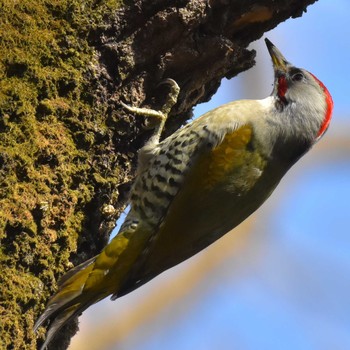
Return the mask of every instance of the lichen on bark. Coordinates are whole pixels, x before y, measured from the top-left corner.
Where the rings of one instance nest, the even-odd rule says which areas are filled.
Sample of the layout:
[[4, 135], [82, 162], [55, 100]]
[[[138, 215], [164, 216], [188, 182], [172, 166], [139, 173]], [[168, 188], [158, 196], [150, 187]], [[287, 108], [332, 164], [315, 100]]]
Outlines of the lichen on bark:
[[[85, 9], [80, 1], [9, 1], [1, 3], [0, 44], [1, 48], [0, 65], [0, 205], [1, 273], [0, 277], [1, 313], [0, 332], [2, 349], [34, 349], [36, 342], [31, 328], [42, 303], [54, 289], [57, 277], [71, 266], [69, 258], [77, 249], [78, 236], [83, 230], [90, 233], [94, 240], [85, 235], [86, 245], [93, 246], [86, 250], [87, 256], [103, 246], [118, 214], [118, 185], [126, 179], [126, 171], [130, 171], [130, 165], [123, 160], [124, 165], [119, 164], [118, 153], [111, 141], [113, 137], [106, 123], [106, 106], [96, 100], [92, 77], [96, 72], [97, 60], [95, 51], [88, 43], [89, 28], [102, 20], [107, 12], [102, 7], [117, 6], [116, 2], [105, 3], [96, 14], [86, 3]], [[102, 218], [100, 207], [101, 202], [114, 204], [116, 209], [106, 218]]]
[[[247, 50], [248, 44], [282, 21], [292, 16], [299, 16], [312, 0], [274, 1], [270, 0], [230, 1], [179, 0], [175, 1], [61, 0], [0, 0], [0, 265], [0, 349], [36, 349], [36, 340], [32, 330], [34, 321], [55, 289], [57, 280], [66, 270], [99, 252], [106, 242], [117, 218], [124, 206], [130, 182], [134, 172], [138, 151], [151, 132], [142, 128], [142, 120], [127, 113], [120, 107], [119, 100], [136, 105], [159, 107], [164, 99], [165, 92], [156, 87], [160, 81], [170, 77], [176, 80], [181, 88], [180, 98], [167, 125], [167, 135], [179, 127], [190, 117], [192, 105], [208, 100], [219, 86], [222, 76], [231, 77], [253, 65], [255, 53]], [[76, 328], [70, 324], [65, 330], [65, 334], [54, 342], [52, 349], [65, 349]], [[38, 334], [39, 339], [45, 335], [43, 327]]]

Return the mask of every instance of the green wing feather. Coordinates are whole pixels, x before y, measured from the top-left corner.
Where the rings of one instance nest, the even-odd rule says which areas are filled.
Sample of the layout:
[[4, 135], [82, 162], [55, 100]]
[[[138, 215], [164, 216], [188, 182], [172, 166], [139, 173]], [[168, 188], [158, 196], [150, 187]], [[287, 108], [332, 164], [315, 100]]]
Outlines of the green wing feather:
[[[266, 165], [266, 161], [252, 146], [253, 130], [247, 125], [239, 128], [226, 135], [220, 144], [213, 148], [202, 152], [191, 166], [191, 170], [186, 174], [183, 184], [179, 192], [173, 200], [152, 241], [152, 246], [147, 246], [147, 255], [119, 289], [119, 296], [126, 294], [150, 280], [163, 271], [187, 259], [206, 247], [236, 226], [260, 206], [270, 193], [266, 188], [266, 195], [255, 195], [254, 189]], [[255, 199], [255, 197], [263, 197], [261, 201]]]

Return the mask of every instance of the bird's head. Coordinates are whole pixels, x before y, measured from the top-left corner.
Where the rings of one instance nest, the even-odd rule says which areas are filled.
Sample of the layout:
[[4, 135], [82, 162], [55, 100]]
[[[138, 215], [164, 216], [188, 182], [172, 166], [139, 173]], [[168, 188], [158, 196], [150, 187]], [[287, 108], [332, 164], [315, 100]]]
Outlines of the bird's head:
[[289, 63], [277, 48], [267, 39], [265, 39], [266, 44], [272, 59], [275, 75], [275, 80], [272, 95], [276, 98], [276, 102], [280, 111], [291, 111], [289, 118], [296, 118], [300, 120], [300, 128], [305, 127], [305, 131], [312, 135], [313, 140], [316, 141], [324, 134], [328, 127], [331, 119], [333, 107], [333, 101], [331, 96], [324, 84], [311, 73], [304, 69], [298, 68]]

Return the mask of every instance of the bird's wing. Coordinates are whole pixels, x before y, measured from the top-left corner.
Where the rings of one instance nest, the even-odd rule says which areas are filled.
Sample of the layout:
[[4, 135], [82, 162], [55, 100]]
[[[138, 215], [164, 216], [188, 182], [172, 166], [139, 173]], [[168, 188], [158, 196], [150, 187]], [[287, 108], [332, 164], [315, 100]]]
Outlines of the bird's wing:
[[163, 271], [177, 264], [195, 254], [210, 244], [238, 224], [256, 209], [247, 201], [241, 201], [241, 197], [245, 197], [245, 192], [253, 186], [259, 178], [265, 165], [265, 159], [252, 147], [253, 128], [249, 125], [242, 125], [230, 130], [221, 138], [219, 143], [209, 148], [202, 148], [184, 174], [179, 192], [171, 201], [157, 229], [152, 235], [151, 243], [147, 245], [128, 276], [117, 293], [118, 297], [125, 294], [145, 283]]

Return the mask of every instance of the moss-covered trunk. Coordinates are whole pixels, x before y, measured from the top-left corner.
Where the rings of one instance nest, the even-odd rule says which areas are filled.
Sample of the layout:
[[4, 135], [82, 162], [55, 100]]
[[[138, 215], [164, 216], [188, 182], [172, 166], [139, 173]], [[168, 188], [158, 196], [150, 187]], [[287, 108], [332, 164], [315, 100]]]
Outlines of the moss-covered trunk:
[[[142, 128], [142, 120], [133, 117], [121, 109], [118, 101], [157, 108], [165, 97], [156, 85], [168, 76], [175, 79], [181, 87], [180, 101], [175, 107], [167, 126], [167, 133], [171, 133], [190, 117], [192, 105], [209, 99], [219, 86], [222, 76], [231, 77], [252, 66], [255, 53], [245, 50], [248, 44], [287, 18], [301, 15], [306, 6], [316, 0], [205, 1], [201, 0], [156, 1], [80, 0], [1, 0], [0, 5], [0, 251], [0, 349], [36, 349], [36, 341], [32, 329], [34, 321], [55, 289], [57, 279], [69, 268], [96, 254], [105, 244], [124, 205], [135, 165], [137, 151], [151, 133]], [[52, 349], [65, 349], [77, 327], [71, 323], [53, 345]]]

